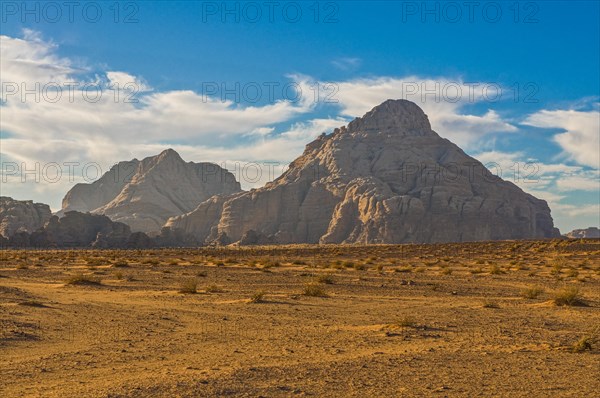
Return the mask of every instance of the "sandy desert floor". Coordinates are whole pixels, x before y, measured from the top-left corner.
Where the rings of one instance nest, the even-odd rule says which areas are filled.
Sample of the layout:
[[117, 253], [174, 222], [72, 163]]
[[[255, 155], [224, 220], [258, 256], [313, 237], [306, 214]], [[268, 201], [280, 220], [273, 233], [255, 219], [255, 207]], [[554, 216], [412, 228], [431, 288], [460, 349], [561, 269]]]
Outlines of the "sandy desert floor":
[[372, 246], [303, 246], [127, 251], [0, 251], [0, 397], [412, 397], [593, 397], [600, 391], [600, 248], [599, 240], [556, 240], [460, 244]]

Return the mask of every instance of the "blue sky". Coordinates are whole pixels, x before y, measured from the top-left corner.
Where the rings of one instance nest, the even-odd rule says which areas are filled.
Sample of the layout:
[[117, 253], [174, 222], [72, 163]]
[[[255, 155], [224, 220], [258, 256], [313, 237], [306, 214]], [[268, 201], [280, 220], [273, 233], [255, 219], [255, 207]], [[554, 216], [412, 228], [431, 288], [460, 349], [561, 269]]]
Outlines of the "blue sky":
[[[41, 3], [3, 2], [1, 12], [3, 102], [1, 106], [2, 162], [42, 163], [71, 161], [99, 163], [104, 171], [115, 161], [155, 154], [168, 145], [178, 150], [186, 160], [226, 162], [231, 169], [238, 162], [277, 161], [283, 166], [301, 153], [305, 144], [322, 132], [340, 126], [387, 98], [406, 98], [406, 90], [419, 89], [411, 98], [426, 110], [436, 131], [484, 162], [502, 164], [503, 178], [514, 177], [514, 164], [534, 163], [540, 168], [536, 182], [514, 181], [524, 189], [548, 201], [561, 231], [600, 224], [599, 147], [600, 42], [599, 1], [481, 2], [470, 7], [464, 2], [279, 2], [275, 8], [270, 2], [119, 2], [82, 2], [70, 13], [63, 5], [58, 10]], [[101, 102], [33, 100], [20, 101], [22, 92], [7, 97], [7, 90], [27, 84], [63, 82], [98, 83], [104, 88]], [[8, 175], [1, 194], [44, 202], [58, 210], [62, 196], [81, 176], [77, 174], [74, 180], [22, 182]], [[138, 104], [115, 102], [110, 85], [135, 82]], [[451, 103], [441, 89], [458, 87], [463, 91], [459, 101]], [[502, 90], [502, 98], [484, 97], [481, 88]], [[303, 91], [295, 102], [286, 87]], [[423, 87], [433, 88], [434, 95], [422, 97]], [[240, 97], [223, 93], [223, 87], [233, 89]], [[474, 99], [466, 98], [467, 87], [473, 87]], [[259, 182], [245, 183], [246, 187], [263, 184], [266, 177]], [[267, 85], [277, 85], [270, 97]], [[314, 97], [314, 87], [319, 87], [320, 96]]]

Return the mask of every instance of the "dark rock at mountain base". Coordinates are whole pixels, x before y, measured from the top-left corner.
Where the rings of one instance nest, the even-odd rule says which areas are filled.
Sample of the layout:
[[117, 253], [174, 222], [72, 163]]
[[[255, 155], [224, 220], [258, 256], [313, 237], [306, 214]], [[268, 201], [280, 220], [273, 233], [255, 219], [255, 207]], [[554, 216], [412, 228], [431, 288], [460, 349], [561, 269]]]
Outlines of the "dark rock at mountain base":
[[156, 246], [155, 242], [147, 235], [142, 232], [133, 232], [129, 237], [126, 244], [126, 248], [131, 249], [141, 249], [152, 248]]
[[208, 243], [209, 246], [226, 246], [232, 243], [231, 239], [228, 237], [226, 233], [222, 232], [220, 233], [219, 233], [215, 239], [209, 242]]
[[275, 244], [276, 242], [273, 237], [269, 237], [262, 233], [252, 230], [248, 230], [242, 236], [238, 243], [240, 246], [261, 245], [266, 245]]
[[192, 247], [199, 246], [200, 242], [195, 239], [194, 236], [188, 233], [181, 229], [174, 229], [167, 227], [163, 227], [159, 235], [153, 238], [155, 245], [161, 247]]

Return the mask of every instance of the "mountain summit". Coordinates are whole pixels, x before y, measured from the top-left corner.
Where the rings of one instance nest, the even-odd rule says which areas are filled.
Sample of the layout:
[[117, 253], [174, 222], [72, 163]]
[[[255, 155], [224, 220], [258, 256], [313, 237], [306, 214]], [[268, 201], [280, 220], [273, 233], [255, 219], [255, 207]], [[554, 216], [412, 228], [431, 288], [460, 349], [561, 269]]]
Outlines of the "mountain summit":
[[410, 135], [414, 135], [418, 136], [433, 133], [427, 116], [417, 104], [407, 100], [388, 100], [374, 108], [362, 117], [357, 118], [348, 125], [348, 130], [351, 131], [367, 133], [392, 133], [404, 136]]
[[113, 167], [98, 180], [90, 184], [77, 184], [68, 192], [63, 200], [62, 213], [72, 210], [106, 215], [114, 221], [122, 222], [130, 226], [132, 230], [150, 233], [159, 231], [168, 218], [190, 212], [201, 203], [214, 195], [223, 194], [227, 195], [241, 191], [240, 185], [232, 174], [213, 163], [201, 163], [185, 162], [175, 150], [167, 149], [158, 155], [146, 158], [140, 161], [136, 159], [119, 163]]
[[291, 163], [289, 169], [276, 180], [257, 190], [213, 198], [201, 204], [192, 212], [169, 219], [166, 225], [184, 230], [207, 242], [226, 235], [230, 241], [239, 241], [248, 231], [263, 236], [269, 241], [284, 243], [369, 243], [448, 242], [559, 237], [546, 202], [524, 192], [517, 186], [491, 174], [479, 161], [467, 155], [457, 146], [432, 130], [426, 114], [415, 104], [405, 100], [387, 100], [364, 115], [308, 144], [303, 154]]

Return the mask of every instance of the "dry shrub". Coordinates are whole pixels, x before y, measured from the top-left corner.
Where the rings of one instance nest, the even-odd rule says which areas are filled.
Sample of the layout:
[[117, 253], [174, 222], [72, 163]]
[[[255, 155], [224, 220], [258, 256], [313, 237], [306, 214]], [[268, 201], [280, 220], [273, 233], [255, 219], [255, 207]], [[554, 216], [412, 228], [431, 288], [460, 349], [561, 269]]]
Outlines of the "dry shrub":
[[522, 290], [521, 294], [523, 298], [531, 299], [535, 299], [541, 294], [545, 292], [544, 288], [537, 286], [531, 286]]
[[267, 294], [263, 291], [257, 291], [250, 299], [250, 303], [260, 303], [264, 302], [264, 296]]
[[181, 282], [178, 292], [180, 293], [187, 294], [193, 294], [197, 293], [197, 284], [198, 284], [196, 279], [189, 279]]
[[332, 284], [334, 283], [333, 279], [331, 275], [323, 274], [325, 275], [321, 275], [316, 278], [316, 282], [326, 284]]
[[302, 294], [306, 296], [313, 297], [327, 297], [327, 295], [324, 290], [320, 285], [313, 283], [312, 283], [305, 285], [305, 286]]
[[79, 273], [81, 274], [76, 274], [68, 278], [65, 282], [66, 284], [71, 285], [100, 285], [101, 283], [99, 279], [86, 275]]
[[567, 286], [560, 290], [555, 292], [553, 300], [557, 306], [568, 306], [585, 305], [581, 297], [579, 288], [576, 286]]
[[490, 274], [495, 275], [504, 274], [505, 272], [497, 265], [493, 265], [490, 269]]
[[415, 327], [416, 325], [416, 323], [413, 317], [409, 316], [405, 316], [398, 321], [398, 326], [403, 327]]
[[486, 299], [483, 304], [483, 308], [488, 308], [495, 309], [500, 308], [498, 304], [499, 303], [497, 303], [491, 300], [487, 299]]
[[204, 290], [209, 293], [223, 293], [224, 291], [222, 288], [217, 285], [207, 285]]
[[591, 351], [596, 341], [593, 336], [583, 336], [583, 337], [574, 344], [573, 344], [572, 348], [572, 352], [576, 353], [580, 353], [584, 352], [588, 350]]

